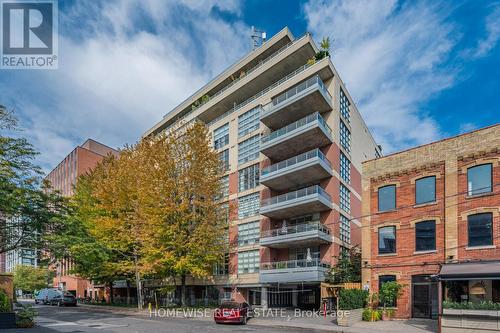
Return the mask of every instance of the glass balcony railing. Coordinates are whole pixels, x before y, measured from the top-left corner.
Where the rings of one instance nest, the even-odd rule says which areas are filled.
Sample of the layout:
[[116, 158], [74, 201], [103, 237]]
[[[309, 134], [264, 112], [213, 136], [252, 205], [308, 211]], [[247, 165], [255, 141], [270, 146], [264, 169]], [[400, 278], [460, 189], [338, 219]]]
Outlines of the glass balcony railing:
[[326, 234], [331, 234], [328, 228], [318, 221], [312, 221], [314, 222], [301, 223], [294, 225], [289, 226], [285, 228], [279, 228], [263, 231], [261, 234], [261, 238], [274, 237], [292, 234], [296, 234], [311, 231], [320, 231]]
[[301, 268], [315, 267], [322, 268], [328, 268], [332, 267], [328, 264], [320, 261], [320, 259], [313, 258], [312, 260], [303, 259], [299, 260], [292, 260], [275, 262], [261, 263], [260, 271], [271, 270], [275, 270], [284, 269], [282, 270]]
[[288, 201], [308, 196], [309, 195], [318, 194], [322, 196], [331, 202], [331, 198], [329, 194], [322, 188], [318, 185], [314, 185], [312, 186], [295, 191], [280, 195], [265, 199], [261, 203], [261, 207], [263, 207]]
[[262, 169], [261, 176], [265, 176], [270, 174], [287, 168], [297, 164], [298, 163], [318, 157], [322, 160], [331, 168], [331, 163], [321, 151], [317, 148], [312, 150], [293, 157]]
[[283, 136], [296, 129], [304, 126], [308, 124], [313, 122], [318, 121], [323, 128], [331, 135], [332, 131], [323, 118], [318, 112], [309, 115], [305, 117], [300, 119], [297, 121], [270, 133], [269, 135], [262, 137], [261, 142], [265, 143], [275, 139]]
[[284, 102], [289, 99], [310, 87], [316, 84], [318, 84], [321, 90], [325, 95], [327, 99], [331, 102], [332, 98], [330, 94], [327, 90], [324, 84], [318, 74], [308, 79], [295, 86], [283, 93], [272, 99], [272, 103], [265, 107], [263, 112], [265, 112]]

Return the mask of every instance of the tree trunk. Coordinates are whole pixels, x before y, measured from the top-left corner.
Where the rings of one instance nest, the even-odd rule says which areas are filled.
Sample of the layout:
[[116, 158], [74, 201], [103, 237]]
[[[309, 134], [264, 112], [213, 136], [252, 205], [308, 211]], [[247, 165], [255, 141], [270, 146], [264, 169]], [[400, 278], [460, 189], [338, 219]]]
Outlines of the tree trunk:
[[137, 292], [138, 308], [141, 309], [142, 309], [143, 305], [142, 292], [142, 287], [140, 273], [138, 267], [138, 261], [137, 254], [134, 254], [135, 273], [136, 281]]
[[126, 300], [127, 305], [130, 305], [130, 282], [128, 279], [126, 282], [127, 286], [126, 290], [127, 302]]
[[187, 275], [183, 274], [181, 276], [181, 306], [184, 307], [186, 306], [186, 276]]
[[113, 281], [110, 281], [109, 284], [109, 289], [110, 293], [109, 300], [112, 305], [114, 302], [113, 287]]

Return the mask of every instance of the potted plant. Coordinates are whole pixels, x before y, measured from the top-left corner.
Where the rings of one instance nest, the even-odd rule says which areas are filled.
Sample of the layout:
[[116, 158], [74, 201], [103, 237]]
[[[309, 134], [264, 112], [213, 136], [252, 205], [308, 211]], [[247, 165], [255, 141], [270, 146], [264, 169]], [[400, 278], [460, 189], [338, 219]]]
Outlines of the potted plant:
[[21, 304], [21, 306], [17, 311], [17, 318], [16, 323], [17, 327], [22, 328], [32, 328], [34, 325], [34, 319], [37, 314], [32, 305], [28, 304]]
[[402, 285], [395, 281], [392, 281], [383, 283], [379, 291], [379, 296], [380, 302], [383, 306], [382, 317], [383, 320], [391, 320], [394, 316], [395, 312], [393, 307], [396, 303], [396, 300], [401, 296], [402, 292], [403, 285]]
[[1, 289], [0, 290], [0, 329], [3, 329], [16, 328], [16, 321], [15, 312], [12, 311], [12, 306], [7, 294]]
[[381, 320], [382, 316], [382, 311], [378, 310], [379, 298], [377, 293], [372, 293], [368, 298], [368, 302], [367, 307], [363, 312], [363, 313], [362, 317], [363, 321], [376, 321]]
[[368, 292], [364, 290], [358, 289], [342, 289], [339, 291], [338, 300], [337, 323], [340, 326], [352, 326], [356, 322], [362, 321], [363, 308], [365, 307], [368, 294]]

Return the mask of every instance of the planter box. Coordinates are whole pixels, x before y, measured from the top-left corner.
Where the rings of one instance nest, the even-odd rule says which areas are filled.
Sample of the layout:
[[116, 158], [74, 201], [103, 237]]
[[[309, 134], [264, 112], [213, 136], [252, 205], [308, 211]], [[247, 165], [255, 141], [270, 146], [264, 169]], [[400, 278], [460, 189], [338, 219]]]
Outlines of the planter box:
[[500, 311], [490, 310], [447, 309], [443, 309], [443, 314], [441, 323], [442, 331], [444, 333], [480, 332], [500, 331]]
[[362, 315], [363, 309], [356, 309], [352, 310], [339, 310], [344, 313], [340, 316], [338, 312], [337, 317], [337, 324], [340, 326], [352, 326], [354, 323], [359, 322], [362, 320]]
[[3, 313], [4, 312], [0, 313], [0, 329], [5, 329], [16, 328], [16, 317], [15, 312], [9, 312]]

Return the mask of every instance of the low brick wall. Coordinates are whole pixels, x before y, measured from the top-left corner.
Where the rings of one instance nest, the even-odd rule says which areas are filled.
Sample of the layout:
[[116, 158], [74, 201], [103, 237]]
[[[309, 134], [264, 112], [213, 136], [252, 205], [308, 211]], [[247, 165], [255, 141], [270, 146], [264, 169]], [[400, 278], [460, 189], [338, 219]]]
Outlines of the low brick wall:
[[0, 273], [0, 289], [4, 290], [7, 294], [10, 300], [13, 300], [14, 294], [13, 275], [8, 273]]
[[441, 322], [441, 333], [481, 333], [496, 332], [500, 331], [500, 311], [476, 310], [445, 309], [444, 308]]

